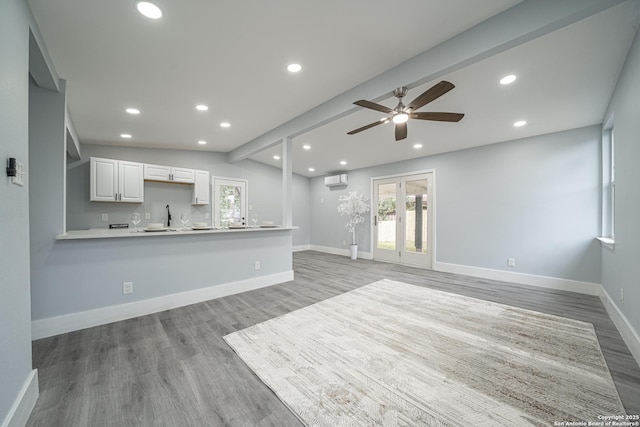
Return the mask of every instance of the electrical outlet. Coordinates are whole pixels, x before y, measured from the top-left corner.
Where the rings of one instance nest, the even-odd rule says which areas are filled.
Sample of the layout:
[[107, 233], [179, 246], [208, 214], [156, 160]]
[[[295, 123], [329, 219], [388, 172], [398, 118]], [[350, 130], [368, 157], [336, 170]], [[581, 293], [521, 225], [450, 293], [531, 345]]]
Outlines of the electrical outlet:
[[255, 261], [254, 268], [256, 270], [260, 270], [261, 268], [261, 262], [259, 261]]
[[133, 292], [133, 282], [123, 282], [122, 287], [122, 289], [123, 295], [130, 294], [134, 293]]
[[516, 263], [516, 262], [515, 258], [508, 258], [507, 262], [509, 267], [515, 267]]
[[620, 299], [621, 303], [624, 303], [624, 289], [622, 288], [620, 288]]
[[102, 221], [108, 221], [108, 214], [106, 213], [102, 213], [101, 215]]
[[150, 220], [151, 218], [151, 214], [149, 212], [145, 212], [145, 220]]

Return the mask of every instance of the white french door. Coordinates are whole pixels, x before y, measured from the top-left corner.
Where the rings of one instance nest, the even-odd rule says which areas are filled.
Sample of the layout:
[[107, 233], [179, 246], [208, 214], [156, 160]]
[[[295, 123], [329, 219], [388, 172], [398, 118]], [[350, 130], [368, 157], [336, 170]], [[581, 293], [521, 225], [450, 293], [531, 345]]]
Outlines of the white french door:
[[247, 199], [247, 181], [233, 179], [212, 177], [212, 190], [214, 226], [219, 227], [224, 227], [236, 223], [246, 225]]
[[376, 260], [385, 261], [427, 268], [431, 268], [432, 263], [433, 225], [433, 174], [431, 172], [373, 180], [374, 202], [374, 246], [373, 255]]

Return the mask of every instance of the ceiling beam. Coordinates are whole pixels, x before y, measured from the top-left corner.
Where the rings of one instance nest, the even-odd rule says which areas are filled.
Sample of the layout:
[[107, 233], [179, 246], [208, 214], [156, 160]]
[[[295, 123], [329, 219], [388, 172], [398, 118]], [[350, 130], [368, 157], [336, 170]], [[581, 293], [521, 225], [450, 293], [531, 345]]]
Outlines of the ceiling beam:
[[353, 112], [358, 108], [353, 105], [354, 100], [367, 99], [376, 101], [389, 97], [391, 89], [402, 86], [415, 87], [532, 40], [579, 21], [621, 3], [626, 0], [525, 0], [517, 5], [481, 23], [365, 82], [325, 102], [231, 151], [228, 156], [230, 162], [237, 162], [281, 142], [284, 137], [293, 138]]

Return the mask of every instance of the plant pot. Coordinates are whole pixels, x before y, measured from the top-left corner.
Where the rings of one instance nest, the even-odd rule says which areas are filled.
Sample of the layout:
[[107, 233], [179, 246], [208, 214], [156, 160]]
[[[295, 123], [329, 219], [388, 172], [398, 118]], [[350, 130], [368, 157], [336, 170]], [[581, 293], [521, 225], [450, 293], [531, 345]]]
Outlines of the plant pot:
[[358, 245], [356, 244], [354, 245], [350, 245], [351, 258], [352, 260], [356, 260], [357, 259]]

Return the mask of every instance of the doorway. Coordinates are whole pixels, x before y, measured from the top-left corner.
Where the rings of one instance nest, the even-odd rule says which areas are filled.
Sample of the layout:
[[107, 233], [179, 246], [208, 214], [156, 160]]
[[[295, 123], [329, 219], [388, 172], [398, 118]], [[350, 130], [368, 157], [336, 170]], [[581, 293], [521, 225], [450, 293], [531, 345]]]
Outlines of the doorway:
[[374, 259], [426, 268], [432, 268], [433, 253], [433, 172], [422, 173], [377, 179], [373, 179], [373, 199], [375, 208], [373, 222]]

